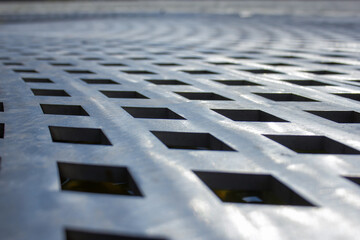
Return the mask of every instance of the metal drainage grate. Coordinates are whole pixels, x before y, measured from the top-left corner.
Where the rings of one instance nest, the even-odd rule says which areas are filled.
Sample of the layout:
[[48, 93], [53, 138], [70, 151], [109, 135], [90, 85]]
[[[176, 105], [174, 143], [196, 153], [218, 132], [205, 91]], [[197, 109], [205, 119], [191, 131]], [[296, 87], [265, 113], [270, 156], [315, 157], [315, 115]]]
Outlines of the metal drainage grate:
[[2, 24], [0, 35], [0, 164], [0, 238], [16, 240], [45, 239], [207, 239], [356, 239], [360, 234], [360, 189], [358, 185], [360, 176], [360, 124], [360, 91], [359, 30], [350, 18], [282, 17], [261, 16], [244, 18], [238, 16], [148, 15], [126, 15], [108, 19]]

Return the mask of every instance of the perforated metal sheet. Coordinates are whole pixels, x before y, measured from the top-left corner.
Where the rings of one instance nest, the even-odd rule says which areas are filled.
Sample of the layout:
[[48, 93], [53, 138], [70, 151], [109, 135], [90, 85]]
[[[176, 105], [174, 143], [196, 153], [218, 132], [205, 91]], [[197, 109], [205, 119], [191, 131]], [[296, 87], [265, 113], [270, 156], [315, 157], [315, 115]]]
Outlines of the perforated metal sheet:
[[[343, 177], [360, 177], [359, 101], [360, 97], [359, 20], [352, 18], [279, 17], [257, 16], [242, 19], [238, 16], [184, 15], [131, 15], [109, 19], [7, 24], [0, 25], [0, 102], [4, 103], [0, 116], [2, 125], [0, 144], [1, 167], [0, 174], [0, 238], [13, 240], [48, 239], [65, 239], [65, 229], [76, 229], [93, 232], [179, 239], [356, 239], [360, 234], [359, 226], [360, 194], [359, 186]], [[232, 203], [221, 201], [193, 171], [247, 174], [270, 174], [308, 202], [310, 206]], [[61, 190], [58, 162], [127, 168], [142, 196], [129, 196]], [[76, 105], [73, 109], [46, 108], [45, 104]], [[71, 127], [68, 134], [51, 127]], [[199, 133], [192, 135], [175, 135], [170, 132]], [[208, 178], [216, 183], [224, 181], [214, 176]], [[238, 183], [230, 181], [229, 185], [235, 188]], [[73, 174], [81, 174], [81, 169], [75, 170]], [[310, 138], [300, 138], [304, 135], [318, 137]], [[235, 112], [220, 110], [248, 110]], [[154, 110], [145, 107], [169, 109]]]

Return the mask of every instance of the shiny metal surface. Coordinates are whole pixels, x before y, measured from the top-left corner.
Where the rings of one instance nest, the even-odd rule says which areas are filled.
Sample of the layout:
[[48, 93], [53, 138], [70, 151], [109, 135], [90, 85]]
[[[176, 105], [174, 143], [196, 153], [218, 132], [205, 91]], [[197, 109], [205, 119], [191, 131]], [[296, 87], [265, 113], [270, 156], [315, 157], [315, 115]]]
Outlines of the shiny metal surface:
[[[178, 240], [183, 239], [358, 239], [360, 219], [360, 187], [342, 176], [360, 177], [360, 132], [359, 119], [360, 70], [359, 18], [267, 16], [241, 17], [234, 15], [130, 15], [107, 19], [8, 24], [0, 24], [0, 101], [3, 105], [0, 118], [4, 128], [0, 144], [1, 167], [0, 174], [0, 238], [6, 240], [65, 239], [65, 229], [102, 233], [143, 236]], [[271, 176], [313, 206], [250, 204], [222, 202], [198, 176], [198, 172], [236, 173], [251, 184], [255, 184], [247, 175]], [[68, 172], [91, 181], [108, 179], [98, 173], [97, 167], [127, 170], [143, 196], [79, 192], [61, 190], [58, 163], [86, 164], [94, 166], [88, 171], [75, 169]], [[282, 144], [270, 139], [275, 135], [316, 136], [309, 142], [303, 138], [292, 141], [290, 137]], [[209, 173], [210, 183], [238, 184], [226, 178], [216, 180]], [[175, 138], [170, 132], [196, 133]], [[68, 127], [65, 132], [58, 128], [51, 136], [51, 127]], [[225, 147], [234, 150], [218, 151]], [[320, 111], [331, 111], [321, 115]]]

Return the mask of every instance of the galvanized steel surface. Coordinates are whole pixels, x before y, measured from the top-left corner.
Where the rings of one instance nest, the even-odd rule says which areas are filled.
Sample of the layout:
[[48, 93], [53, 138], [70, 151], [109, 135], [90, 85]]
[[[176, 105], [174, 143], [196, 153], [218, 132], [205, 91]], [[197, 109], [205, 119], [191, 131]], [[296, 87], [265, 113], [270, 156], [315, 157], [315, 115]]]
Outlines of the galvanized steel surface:
[[[264, 135], [323, 136], [356, 150], [360, 150], [359, 123], [339, 123], [306, 111], [330, 111], [332, 116], [337, 111], [348, 111], [355, 115], [344, 120], [359, 122], [355, 112], [360, 112], [359, 18], [347, 18], [258, 16], [243, 18], [238, 16], [184, 15], [129, 15], [111, 19], [5, 24], [0, 25], [0, 100], [4, 108], [0, 115], [4, 128], [0, 146], [1, 165], [0, 176], [0, 238], [9, 240], [64, 239], [64, 228], [146, 236], [160, 236], [171, 239], [357, 239], [360, 234], [360, 188], [343, 176], [360, 176], [360, 160], [358, 154], [318, 153], [328, 149], [320, 143], [324, 138], [316, 139], [317, 148], [311, 153], [298, 153]], [[311, 207], [230, 203], [222, 202], [193, 171], [257, 174], [270, 174], [315, 206]], [[144, 196], [127, 196], [67, 191], [61, 191], [57, 162], [126, 167]], [[235, 151], [189, 149], [170, 149], [151, 132], [162, 132], [209, 133]], [[112, 145], [74, 143], [54, 142], [48, 126], [100, 129]], [[269, 122], [259, 117], [257, 121], [235, 121], [213, 110], [260, 110], [285, 121]], [[137, 107], [168, 108], [180, 117], [176, 119], [134, 118], [124, 107]], [[77, 105], [82, 107], [89, 116], [44, 114], [39, 104]], [[47, 92], [50, 96], [36, 96], [31, 89], [63, 90], [70, 96], [54, 91]], [[194, 99], [185, 98], [183, 93], [211, 93], [194, 100], [199, 95], [189, 94]], [[179, 80], [162, 84], [146, 80]], [[281, 101], [277, 93], [288, 93], [293, 95], [281, 95], [288, 101]], [[294, 94], [314, 101], [301, 101]], [[298, 147], [303, 148], [306, 142], [299, 141]], [[230, 100], [218, 99], [215, 93]], [[338, 92], [355, 94], [339, 96]], [[128, 98], [117, 98], [124, 93]], [[311, 79], [318, 82], [300, 82]], [[98, 82], [91, 85], [91, 79]], [[106, 84], [98, 84], [104, 79]]]

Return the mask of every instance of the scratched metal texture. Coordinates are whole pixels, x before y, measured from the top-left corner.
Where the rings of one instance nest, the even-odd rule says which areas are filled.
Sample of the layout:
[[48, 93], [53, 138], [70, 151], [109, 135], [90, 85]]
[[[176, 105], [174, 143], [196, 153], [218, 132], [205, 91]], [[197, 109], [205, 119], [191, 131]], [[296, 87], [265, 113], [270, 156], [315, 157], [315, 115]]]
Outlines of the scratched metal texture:
[[[0, 115], [4, 128], [0, 144], [1, 167], [0, 174], [0, 240], [65, 240], [65, 229], [78, 229], [86, 231], [151, 237], [158, 236], [173, 240], [192, 239], [275, 239], [357, 239], [360, 234], [360, 187], [343, 176], [360, 177], [360, 157], [355, 154], [335, 154], [297, 153], [263, 135], [314, 135], [327, 137], [356, 150], [360, 150], [360, 125], [356, 123], [338, 123], [305, 111], [360, 111], [359, 102], [333, 93], [360, 93], [360, 20], [356, 18], [268, 16], [241, 17], [234, 15], [178, 15], [134, 14], [112, 18], [46, 22], [4, 23], [0, 25], [0, 100], [4, 108]], [[231, 203], [222, 202], [197, 176], [193, 171], [257, 174], [270, 174], [315, 206], [311, 207]], [[140, 197], [61, 191], [57, 162], [126, 167], [144, 196]], [[236, 151], [169, 149], [150, 131], [209, 133]], [[112, 145], [96, 145], [53, 142], [48, 126], [58, 126], [101, 129]], [[233, 121], [211, 109], [232, 109], [261, 110], [284, 120], [283, 122], [245, 121]], [[185, 119], [156, 119], [134, 118], [121, 107], [160, 107], [170, 109]], [[39, 104], [80, 105], [90, 116], [57, 115], [43, 114]], [[310, 102], [292, 101], [274, 101], [254, 93], [290, 93], [315, 100]], [[174, 92], [212, 92], [233, 100], [190, 100]], [[118, 91], [136, 91], [148, 98], [110, 98], [100, 92], [105, 90]], [[70, 96], [35, 96], [31, 89], [64, 89]], [[147, 81], [152, 79], [160, 80], [175, 79], [188, 85], [160, 85]], [[259, 85], [227, 85], [214, 80], [245, 80]], [[119, 84], [89, 84], [80, 79], [109, 79]], [[322, 83], [318, 86], [298, 85], [285, 80], [313, 80]], [[25, 82], [23, 78], [50, 79], [53, 83]], [[191, 74], [182, 70], [210, 71], [214, 74]], [[145, 70], [155, 74], [127, 74], [131, 70]], [[87, 70], [93, 73], [70, 73], [64, 70]], [[107, 66], [103, 63], [120, 63], [124, 66]], [[158, 65], [158, 63], [175, 63], [179, 65]], [[260, 73], [246, 71], [260, 68]], [[25, 69], [37, 72], [20, 72]], [[263, 70], [279, 72], [270, 74]]]

